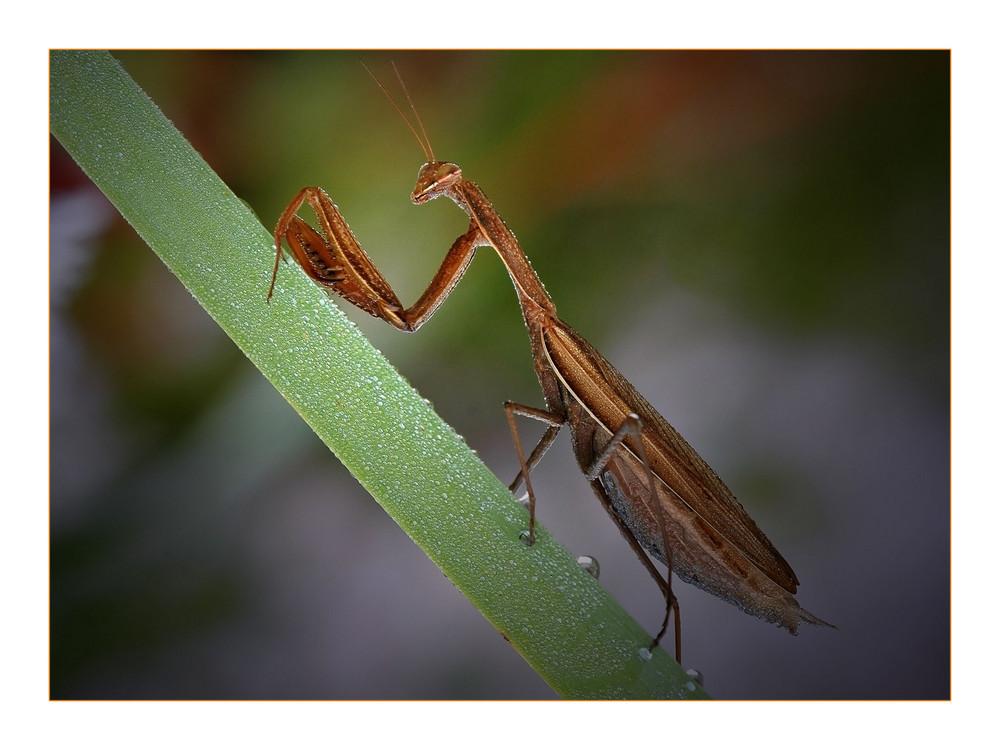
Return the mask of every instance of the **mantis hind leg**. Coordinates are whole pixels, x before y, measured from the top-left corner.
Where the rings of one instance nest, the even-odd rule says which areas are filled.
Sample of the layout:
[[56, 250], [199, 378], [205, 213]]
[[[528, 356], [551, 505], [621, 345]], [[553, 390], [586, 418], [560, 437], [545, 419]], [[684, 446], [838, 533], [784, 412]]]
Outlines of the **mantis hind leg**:
[[[614, 520], [634, 551], [653, 578], [664, 595], [666, 608], [662, 626], [652, 642], [651, 649], [658, 644], [668, 628], [671, 612], [675, 613], [675, 659], [681, 664], [681, 632], [679, 603], [672, 590], [672, 556], [669, 545], [663, 509], [660, 501], [658, 485], [647, 458], [642, 438], [642, 423], [637, 414], [629, 414], [623, 423], [593, 461], [585, 474], [605, 508]], [[667, 578], [663, 578], [634, 534], [616, 512], [599, 478], [613, 455], [619, 449], [625, 438], [633, 436], [637, 455], [645, 470], [647, 481], [647, 492], [660, 535], [667, 564]]]
[[674, 655], [677, 662], [682, 664], [681, 637], [681, 623], [679, 602], [673, 593], [671, 584], [663, 577], [633, 533], [616, 512], [601, 482], [595, 479], [591, 483], [592, 488], [603, 506], [629, 544], [635, 554], [654, 580], [664, 597], [666, 604], [664, 619], [660, 629], [649, 646], [650, 650], [656, 647], [668, 629], [671, 612], [674, 612]]

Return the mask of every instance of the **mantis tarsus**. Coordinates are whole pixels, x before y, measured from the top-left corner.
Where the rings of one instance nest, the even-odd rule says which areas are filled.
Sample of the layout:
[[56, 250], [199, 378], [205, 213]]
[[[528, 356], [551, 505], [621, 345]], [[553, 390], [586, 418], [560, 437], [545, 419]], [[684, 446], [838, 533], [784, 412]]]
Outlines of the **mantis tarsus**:
[[[267, 298], [273, 294], [284, 241], [294, 257], [313, 282], [406, 333], [418, 330], [433, 314], [461, 279], [479, 246], [495, 249], [512, 280], [529, 335], [534, 366], [547, 408], [543, 409], [507, 401], [505, 411], [521, 470], [509, 487], [514, 492], [523, 481], [528, 496], [529, 528], [524, 541], [534, 543], [536, 501], [530, 473], [563, 427], [569, 425], [575, 456], [595, 494], [657, 584], [665, 599], [665, 617], [649, 648], [657, 646], [674, 614], [675, 658], [681, 662], [680, 611], [672, 585], [673, 574], [753, 614], [796, 633], [799, 623], [828, 624], [801, 608], [794, 596], [799, 582], [791, 568], [711, 468], [678, 433], [601, 354], [558, 317], [555, 307], [516, 239], [479, 187], [465, 178], [459, 165], [435, 159], [421, 120], [397, 71], [397, 75], [419, 127], [419, 133], [377, 78], [375, 79], [420, 144], [427, 160], [420, 169], [410, 200], [417, 205], [445, 196], [470, 216], [468, 230], [455, 240], [431, 282], [416, 303], [406, 309], [364, 251], [331, 198], [319, 187], [303, 187], [282, 213], [275, 230], [276, 259]], [[537, 445], [525, 455], [515, 416], [537, 419], [548, 426]], [[296, 215], [304, 202], [317, 214], [320, 232]], [[649, 558], [649, 554], [667, 565], [665, 578]]]

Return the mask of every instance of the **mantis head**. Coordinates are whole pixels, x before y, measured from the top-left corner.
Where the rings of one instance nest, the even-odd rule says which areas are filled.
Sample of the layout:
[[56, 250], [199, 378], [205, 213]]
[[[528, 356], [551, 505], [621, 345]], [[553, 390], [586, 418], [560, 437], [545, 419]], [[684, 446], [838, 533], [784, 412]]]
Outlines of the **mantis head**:
[[[393, 70], [409, 104], [419, 130], [410, 121], [382, 83], [367, 66], [362, 63], [365, 68], [409, 129], [422, 149], [427, 160], [419, 170], [416, 184], [411, 194], [411, 201], [416, 205], [422, 204], [448, 193], [450, 189], [462, 180], [461, 168], [456, 164], [436, 160], [425, 128], [396, 65], [392, 63]], [[453, 193], [451, 198], [459, 202]]]
[[[392, 63], [393, 70], [409, 104], [419, 130], [410, 121], [382, 83], [366, 65], [362, 63], [365, 68], [409, 129], [422, 149], [427, 160], [419, 170], [416, 184], [411, 194], [411, 201], [415, 204], [419, 205], [449, 193], [450, 189], [462, 180], [461, 168], [456, 164], [436, 160], [425, 128], [396, 65]], [[453, 193], [452, 199], [459, 202]]]
[[420, 168], [415, 186], [411, 195], [411, 201], [415, 204], [422, 204], [441, 196], [462, 179], [462, 171], [458, 165], [451, 162], [429, 161]]

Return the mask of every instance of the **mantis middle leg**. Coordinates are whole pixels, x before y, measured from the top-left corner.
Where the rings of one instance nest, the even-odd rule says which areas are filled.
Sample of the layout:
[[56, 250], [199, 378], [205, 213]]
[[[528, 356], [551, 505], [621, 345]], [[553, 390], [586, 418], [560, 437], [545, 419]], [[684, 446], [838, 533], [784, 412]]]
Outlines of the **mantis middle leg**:
[[[523, 479], [529, 499], [529, 527], [527, 543], [530, 545], [534, 543], [535, 515], [535, 495], [530, 479], [530, 470], [539, 461], [553, 441], [566, 420], [565, 416], [509, 401], [504, 404], [509, 426], [520, 465], [520, 472], [510, 486], [512, 493]], [[546, 423], [549, 427], [531, 453], [530, 457], [526, 460], [515, 418], [516, 415], [526, 416]]]

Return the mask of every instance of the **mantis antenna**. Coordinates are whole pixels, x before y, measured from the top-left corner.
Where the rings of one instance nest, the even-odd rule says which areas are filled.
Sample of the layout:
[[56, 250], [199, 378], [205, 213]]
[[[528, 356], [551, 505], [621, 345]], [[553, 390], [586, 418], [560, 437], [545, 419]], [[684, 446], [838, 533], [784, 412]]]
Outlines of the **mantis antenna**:
[[[428, 161], [434, 161], [433, 152], [428, 141], [423, 140], [397, 103], [380, 80], [365, 63], [361, 61], [361, 64], [372, 78], [414, 136]], [[391, 65], [395, 71], [412, 110], [426, 139], [426, 132], [403, 81], [394, 63]]]

